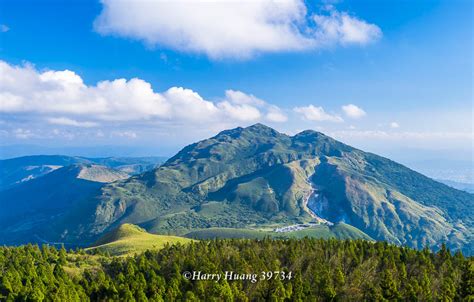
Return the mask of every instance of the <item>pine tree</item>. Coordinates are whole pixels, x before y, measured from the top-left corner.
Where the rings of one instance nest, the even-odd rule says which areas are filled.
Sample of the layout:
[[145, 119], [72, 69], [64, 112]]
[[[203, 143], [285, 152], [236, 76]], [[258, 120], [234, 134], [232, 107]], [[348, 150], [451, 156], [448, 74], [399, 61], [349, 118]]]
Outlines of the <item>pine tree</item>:
[[466, 261], [463, 267], [460, 287], [460, 291], [459, 298], [463, 300], [464, 301], [474, 301], [474, 258], [470, 258], [470, 259]]
[[400, 297], [400, 293], [398, 291], [397, 286], [395, 282], [392, 274], [390, 270], [386, 270], [381, 273], [383, 274], [382, 275], [380, 285], [382, 292], [382, 296], [387, 299], [390, 300], [395, 300], [399, 298]]
[[59, 260], [58, 260], [60, 265], [65, 265], [67, 261], [66, 257], [67, 255], [66, 248], [65, 250], [64, 245], [62, 245], [59, 251]]
[[438, 297], [439, 300], [449, 302], [454, 300], [456, 293], [456, 288], [453, 280], [449, 277], [444, 277], [443, 280], [441, 287], [441, 291]]

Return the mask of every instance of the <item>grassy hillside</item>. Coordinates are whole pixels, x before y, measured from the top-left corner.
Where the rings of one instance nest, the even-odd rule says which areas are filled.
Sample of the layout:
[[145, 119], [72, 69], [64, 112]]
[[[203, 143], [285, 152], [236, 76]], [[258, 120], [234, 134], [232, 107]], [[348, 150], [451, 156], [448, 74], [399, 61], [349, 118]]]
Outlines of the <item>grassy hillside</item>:
[[349, 225], [342, 223], [340, 223], [334, 226], [329, 226], [323, 225], [310, 227], [300, 230], [289, 232], [275, 232], [270, 230], [258, 229], [219, 228], [211, 228], [193, 231], [185, 235], [185, 237], [198, 239], [231, 238], [263, 239], [267, 237], [272, 238], [286, 239], [293, 238], [300, 239], [305, 237], [314, 238], [320, 238], [327, 239], [331, 238], [342, 239], [357, 239], [374, 240], [359, 230]]
[[147, 250], [158, 250], [162, 248], [167, 244], [184, 244], [194, 241], [190, 239], [174, 236], [158, 235], [147, 233], [144, 229], [132, 224], [124, 224], [116, 229], [106, 234], [97, 241], [92, 247], [86, 250], [99, 250], [102, 252], [115, 256], [122, 256], [141, 253]]
[[158, 168], [122, 181], [104, 185], [71, 214], [52, 216], [61, 222], [51, 235], [52, 240], [75, 244], [80, 243], [89, 244], [115, 226], [125, 223], [140, 225], [151, 233], [183, 236], [194, 231], [212, 228], [259, 229], [327, 220], [335, 224], [342, 222], [353, 227], [351, 232], [346, 227], [329, 231], [317, 229], [321, 236], [343, 238], [354, 236], [356, 229], [374, 239], [417, 248], [428, 246], [438, 250], [444, 241], [451, 249], [461, 249], [468, 254], [474, 254], [474, 195], [448, 187], [388, 159], [353, 148], [318, 132], [307, 130], [292, 136], [280, 133], [264, 125], [258, 124], [249, 127], [226, 130], [213, 137], [187, 146]]
[[78, 173], [77, 178], [82, 179], [93, 181], [95, 182], [108, 183], [129, 178], [128, 174], [121, 171], [112, 169], [107, 167], [93, 164], [89, 164], [87, 165], [74, 165], [65, 168], [70, 169], [77, 169]]
[[238, 128], [224, 131], [209, 139], [187, 146], [159, 168], [121, 183], [103, 187], [91, 226], [91, 236], [107, 231], [108, 227], [124, 221], [142, 225], [156, 233], [184, 235], [195, 230], [214, 228], [231, 228], [246, 229], [278, 224], [285, 225], [311, 222], [313, 218], [304, 200], [316, 189], [319, 197], [312, 202], [318, 216], [334, 223], [345, 222], [375, 239], [420, 248], [427, 245], [438, 249], [443, 241], [453, 248], [472, 254], [474, 250], [472, 240], [474, 195], [456, 190], [426, 177], [390, 160], [358, 150], [316, 131], [304, 131], [294, 136], [288, 136], [263, 125], [258, 124], [245, 128]]

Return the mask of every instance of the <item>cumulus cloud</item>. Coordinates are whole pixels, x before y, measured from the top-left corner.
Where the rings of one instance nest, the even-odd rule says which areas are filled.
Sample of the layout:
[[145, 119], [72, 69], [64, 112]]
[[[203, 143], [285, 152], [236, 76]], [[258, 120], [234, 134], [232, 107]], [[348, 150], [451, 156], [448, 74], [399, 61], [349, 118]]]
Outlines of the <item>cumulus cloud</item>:
[[[225, 91], [225, 98], [227, 101], [222, 102], [221, 105], [226, 105], [228, 101], [229, 103], [233, 104], [233, 109], [234, 111], [239, 108], [242, 112], [247, 111], [247, 114], [241, 114], [242, 116], [246, 116], [251, 120], [255, 120], [262, 119], [269, 122], [284, 122], [288, 119], [285, 113], [278, 107], [274, 105], [269, 104], [263, 100], [251, 94], [246, 94], [240, 91], [230, 90]], [[263, 117], [258, 110], [258, 112], [254, 110], [256, 108], [266, 111], [266, 113]]]
[[390, 125], [391, 128], [395, 129], [400, 127], [400, 125], [396, 122], [391, 122]]
[[202, 53], [212, 58], [248, 58], [256, 53], [265, 52], [297, 51], [320, 48], [336, 44], [366, 44], [380, 38], [382, 33], [379, 27], [344, 12], [340, 12], [330, 6], [320, 14], [310, 13], [303, 0], [280, 0], [228, 1], [224, 0], [210, 1], [195, 0], [191, 1], [180, 0], [166, 1], [102, 0], [103, 8], [94, 23], [95, 30], [101, 34], [125, 37], [140, 40], [151, 46], [158, 45], [185, 52]]
[[323, 121], [338, 122], [342, 122], [343, 120], [340, 116], [327, 113], [321, 106], [317, 107], [313, 105], [308, 105], [310, 106], [300, 107], [296, 107], [292, 110], [297, 113], [301, 114], [302, 116], [305, 120], [314, 121]]
[[233, 103], [238, 104], [254, 105], [260, 107], [264, 106], [267, 103], [251, 94], [246, 94], [240, 91], [230, 90], [226, 90], [225, 95], [227, 100], [228, 100]]
[[374, 24], [370, 24], [356, 17], [350, 15], [346, 12], [340, 12], [336, 10], [331, 6], [329, 6], [329, 15], [315, 15], [313, 18], [317, 26], [315, 34], [318, 41], [329, 45], [338, 44], [346, 45], [349, 44], [358, 44], [363, 45], [377, 40], [382, 36], [382, 32], [380, 28]]
[[286, 117], [281, 109], [260, 99], [253, 95], [234, 90], [227, 90], [223, 98], [215, 102], [206, 100], [195, 91], [181, 87], [172, 87], [163, 92], [155, 92], [150, 83], [138, 78], [128, 79], [119, 79], [102, 81], [94, 85], [86, 85], [80, 76], [70, 70], [58, 71], [52, 70], [41, 72], [30, 65], [15, 66], [0, 60], [0, 112], [7, 114], [35, 114], [39, 116], [48, 116], [47, 121], [52, 124], [80, 127], [95, 127], [101, 122], [154, 122], [189, 123], [250, 122], [265, 121], [280, 122], [285, 121]]
[[362, 117], [366, 115], [366, 112], [361, 108], [353, 104], [349, 104], [341, 107], [347, 117], [357, 119]]
[[270, 106], [268, 109], [268, 113], [266, 114], [265, 119], [270, 122], [286, 122], [288, 119], [288, 117], [283, 113], [281, 109], [276, 106]]

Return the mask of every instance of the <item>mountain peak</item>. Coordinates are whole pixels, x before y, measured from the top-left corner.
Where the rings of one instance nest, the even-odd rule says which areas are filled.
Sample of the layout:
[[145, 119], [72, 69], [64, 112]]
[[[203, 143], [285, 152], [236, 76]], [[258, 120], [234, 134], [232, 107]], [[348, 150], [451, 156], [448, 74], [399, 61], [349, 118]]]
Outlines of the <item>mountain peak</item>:
[[124, 239], [146, 233], [146, 231], [140, 227], [136, 225], [128, 223], [124, 223], [109, 232], [100, 238], [94, 245], [100, 245], [108, 243], [122, 239]]
[[305, 129], [307, 130], [303, 130], [297, 133], [296, 135], [301, 135], [316, 134], [320, 134], [324, 135], [324, 134], [318, 131], [311, 129]]
[[121, 171], [112, 169], [101, 165], [91, 164], [74, 164], [57, 170], [58, 175], [60, 172], [61, 174], [71, 176], [75, 178], [80, 179], [97, 182], [106, 183], [112, 182], [125, 179], [130, 176], [128, 174]]
[[[57, 231], [51, 236], [72, 242], [88, 242], [125, 222], [137, 224], [154, 232], [182, 235], [197, 229], [216, 228], [245, 228], [299, 225], [310, 223], [346, 223], [375, 239], [414, 247], [435, 246], [442, 242], [449, 242], [450, 248], [461, 249], [472, 254], [469, 231], [473, 224], [472, 195], [449, 188], [388, 159], [356, 149], [316, 131], [307, 130], [290, 137], [262, 124], [257, 124], [244, 128], [240, 127], [222, 132], [216, 136], [187, 146], [163, 165], [151, 172], [108, 185], [98, 183], [79, 181], [64, 183], [65, 176], [51, 171], [51, 176], [55, 176], [53, 185], [62, 184], [60, 195], [51, 197], [49, 193], [35, 204], [35, 211], [53, 199], [56, 212], [63, 213], [63, 204], [67, 203], [68, 217], [59, 219], [45, 211], [51, 221], [57, 218]], [[142, 234], [139, 229], [126, 224], [109, 236], [122, 239], [126, 234]], [[77, 186], [90, 185], [85, 196], [70, 200], [70, 183]], [[91, 221], [84, 227], [83, 219], [75, 218], [75, 203], [85, 201], [83, 210]], [[103, 175], [98, 166], [88, 165], [81, 167], [94, 177]], [[44, 192], [44, 182], [49, 176], [35, 188], [35, 192]], [[16, 193], [2, 200], [18, 200]], [[31, 204], [30, 193], [22, 204]], [[71, 232], [63, 236], [64, 224]], [[19, 210], [16, 217], [26, 217]]]
[[270, 130], [275, 131], [274, 129], [261, 123], [257, 123], [252, 125], [251, 125], [245, 128], [245, 129], [250, 130]]
[[250, 126], [244, 127], [238, 127], [231, 129], [225, 130], [220, 132], [215, 136], [211, 139], [222, 139], [226, 140], [229, 136], [232, 139], [236, 139], [241, 137], [245, 137], [249, 138], [251, 137], [258, 138], [271, 137], [286, 136], [281, 133], [270, 127], [260, 123], [257, 123]]
[[266, 135], [273, 136], [282, 135], [281, 133], [270, 127], [260, 123], [255, 123], [257, 124], [254, 124], [245, 128], [243, 128], [243, 132], [248, 132], [257, 134], [262, 135]]
[[310, 129], [306, 129], [308, 130], [304, 130], [296, 134], [295, 137], [328, 137], [328, 136], [321, 132]]

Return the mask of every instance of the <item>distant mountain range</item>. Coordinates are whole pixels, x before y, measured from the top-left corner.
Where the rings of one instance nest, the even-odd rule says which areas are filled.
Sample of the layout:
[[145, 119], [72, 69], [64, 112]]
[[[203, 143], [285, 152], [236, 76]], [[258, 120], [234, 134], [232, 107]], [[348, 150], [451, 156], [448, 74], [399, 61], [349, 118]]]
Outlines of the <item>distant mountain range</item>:
[[454, 188], [471, 193], [474, 193], [474, 184], [472, 183], [466, 183], [449, 180], [441, 179], [437, 179], [437, 181], [438, 181]]
[[[213, 137], [188, 146], [157, 168], [129, 178], [105, 184], [80, 178], [76, 170], [61, 169], [0, 193], [0, 206], [6, 210], [0, 220], [0, 241], [16, 243], [37, 238], [50, 242], [62, 242], [75, 245], [89, 245], [102, 235], [125, 223], [136, 224], [152, 233], [176, 235], [205, 238], [209, 234], [219, 234], [223, 237], [258, 231], [276, 234], [290, 234], [294, 232], [318, 232], [324, 229], [325, 236], [334, 236], [338, 238], [370, 238], [418, 248], [426, 246], [437, 248], [443, 242], [453, 249], [461, 249], [468, 254], [473, 254], [473, 239], [474, 195], [455, 189], [433, 180], [388, 159], [353, 148], [316, 131], [304, 131], [294, 136], [285, 135], [260, 123], [249, 127], [226, 130]], [[96, 180], [116, 174], [102, 170]], [[27, 212], [17, 209], [30, 203], [33, 207]]]
[[27, 242], [49, 242], [42, 238], [57, 238], [56, 231], [62, 228], [56, 224], [61, 217], [66, 216], [78, 222], [83, 219], [82, 215], [89, 199], [99, 192], [104, 183], [127, 179], [129, 175], [123, 172], [102, 166], [91, 164], [75, 164], [55, 169], [43, 176], [29, 180], [0, 192], [0, 228], [0, 242], [22, 243]]
[[75, 164], [94, 164], [103, 166], [124, 172], [130, 175], [139, 174], [154, 168], [166, 160], [164, 157], [141, 157], [137, 158], [119, 157], [97, 158], [90, 158], [73, 156], [53, 155], [37, 155], [33, 156], [27, 156], [14, 158], [10, 159], [0, 160], [0, 191], [4, 190], [32, 179], [42, 176], [59, 168]]

